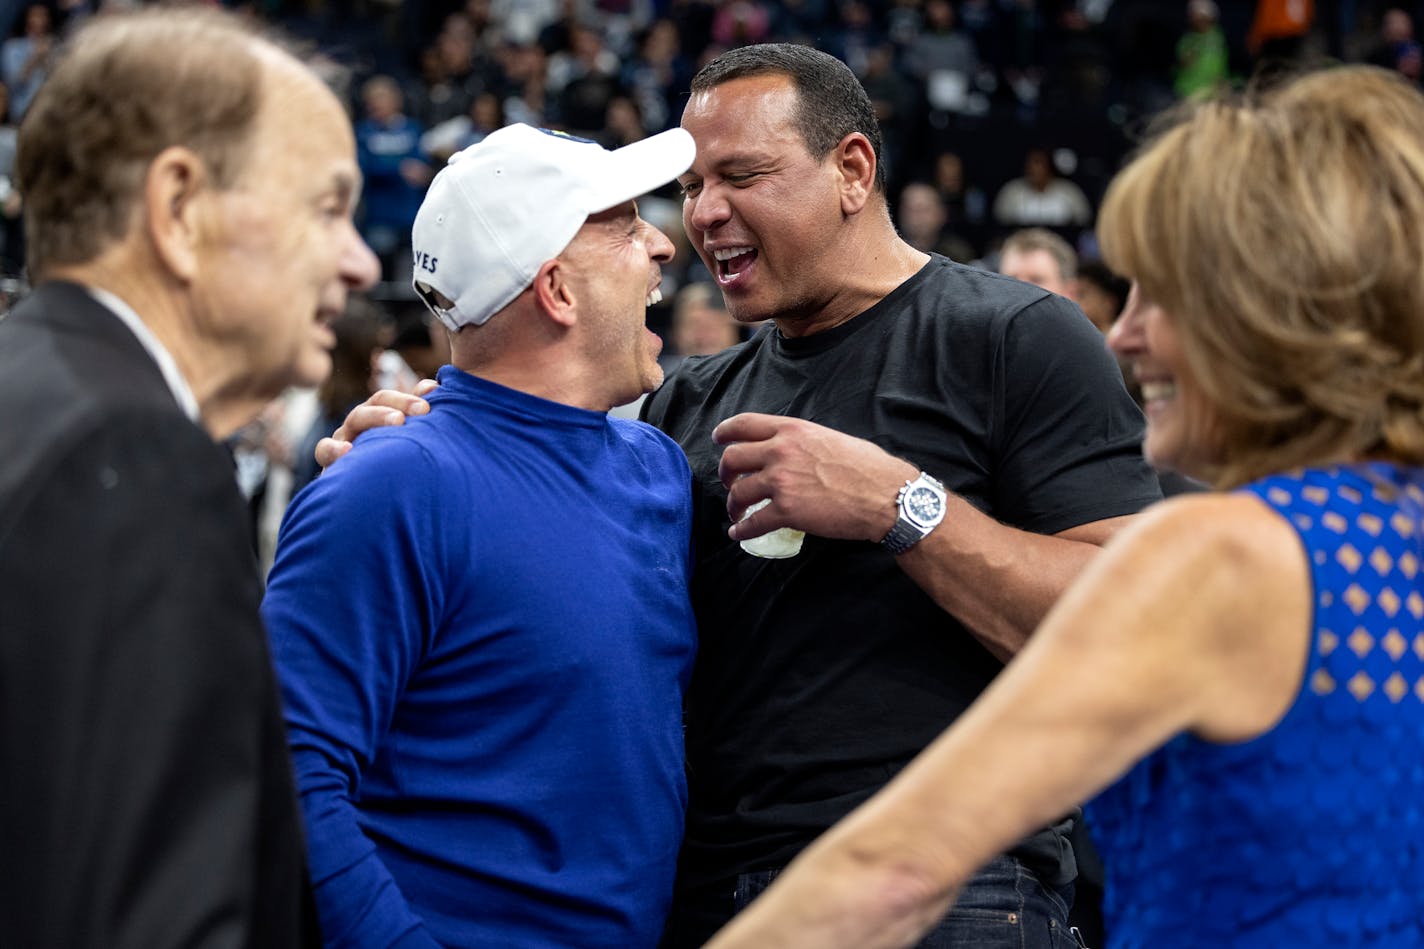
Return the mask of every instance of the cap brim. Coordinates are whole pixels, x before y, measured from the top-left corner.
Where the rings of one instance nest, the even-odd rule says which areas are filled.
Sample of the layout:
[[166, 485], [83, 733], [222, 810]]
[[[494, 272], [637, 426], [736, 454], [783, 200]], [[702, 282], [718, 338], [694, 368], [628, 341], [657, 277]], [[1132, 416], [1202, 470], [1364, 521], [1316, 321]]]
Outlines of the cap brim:
[[596, 213], [634, 199], [658, 188], [682, 174], [689, 168], [695, 156], [695, 145], [691, 135], [683, 128], [673, 128], [609, 152], [603, 172], [595, 183], [596, 191], [590, 194], [590, 207], [587, 213]]

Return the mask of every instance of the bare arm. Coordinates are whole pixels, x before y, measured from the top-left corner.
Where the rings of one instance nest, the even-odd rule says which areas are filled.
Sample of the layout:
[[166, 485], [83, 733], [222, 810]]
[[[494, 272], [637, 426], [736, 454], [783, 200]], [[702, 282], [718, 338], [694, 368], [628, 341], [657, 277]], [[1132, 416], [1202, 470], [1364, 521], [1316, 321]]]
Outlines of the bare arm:
[[[878, 542], [894, 525], [896, 513], [893, 501], [900, 487], [919, 472], [915, 466], [866, 441], [800, 419], [748, 413], [724, 421], [713, 433], [717, 441], [727, 445], [718, 474], [728, 487], [733, 539], [742, 540], [788, 525], [819, 536]], [[1053, 604], [1105, 542], [1132, 518], [1123, 517], [1081, 525], [1055, 536], [1038, 535], [1001, 524], [952, 494], [943, 524], [899, 559], [903, 570], [944, 609], [959, 620], [995, 655], [1005, 660], [1018, 651]], [[767, 497], [774, 502], [738, 524], [745, 507]]]
[[959, 887], [981, 864], [1022, 836], [1108, 785], [1140, 757], [1178, 732], [1190, 729], [1212, 740], [1241, 740], [1265, 732], [1285, 713], [1298, 689], [1309, 643], [1310, 593], [1308, 566], [1291, 527], [1252, 498], [1199, 496], [1172, 501], [1145, 514], [1100, 556], [1050, 614], [1033, 641], [962, 718], [883, 791], [806, 850], [768, 892], [708, 945], [717, 948], [793, 946], [809, 949], [909, 946], [946, 911]]

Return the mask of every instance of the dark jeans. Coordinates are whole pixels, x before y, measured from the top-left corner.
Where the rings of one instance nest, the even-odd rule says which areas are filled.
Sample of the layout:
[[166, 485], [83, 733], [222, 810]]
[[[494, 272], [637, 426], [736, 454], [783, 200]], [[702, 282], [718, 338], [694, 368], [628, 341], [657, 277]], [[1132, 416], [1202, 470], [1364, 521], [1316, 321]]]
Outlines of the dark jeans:
[[[988, 863], [962, 889], [950, 913], [918, 944], [921, 949], [1073, 949], [1077, 945], [1070, 933], [1067, 918], [1074, 886], [1055, 888], [1044, 885], [1033, 872], [1012, 857], [1000, 856]], [[679, 893], [660, 949], [697, 949], [721, 927], [769, 886], [780, 870], [770, 870], [740, 875], [733, 886], [693, 894]]]

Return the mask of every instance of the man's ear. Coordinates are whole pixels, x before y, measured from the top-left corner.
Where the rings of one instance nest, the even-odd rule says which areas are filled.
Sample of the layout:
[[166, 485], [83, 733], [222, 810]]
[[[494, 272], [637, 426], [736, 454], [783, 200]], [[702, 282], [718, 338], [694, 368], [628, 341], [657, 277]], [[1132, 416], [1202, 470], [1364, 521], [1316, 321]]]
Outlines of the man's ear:
[[876, 158], [873, 147], [864, 134], [853, 132], [844, 137], [833, 154], [840, 180], [842, 212], [847, 215], [859, 213], [866, 205], [875, 188]]
[[552, 258], [541, 266], [532, 283], [536, 301], [541, 311], [556, 323], [571, 328], [577, 321], [577, 295], [570, 281], [571, 271], [557, 258]]
[[175, 276], [186, 281], [194, 279], [199, 268], [198, 253], [203, 239], [201, 197], [212, 190], [205, 165], [197, 155], [188, 148], [176, 146], [165, 149], [150, 164], [143, 179], [142, 202], [146, 228], [156, 255]]

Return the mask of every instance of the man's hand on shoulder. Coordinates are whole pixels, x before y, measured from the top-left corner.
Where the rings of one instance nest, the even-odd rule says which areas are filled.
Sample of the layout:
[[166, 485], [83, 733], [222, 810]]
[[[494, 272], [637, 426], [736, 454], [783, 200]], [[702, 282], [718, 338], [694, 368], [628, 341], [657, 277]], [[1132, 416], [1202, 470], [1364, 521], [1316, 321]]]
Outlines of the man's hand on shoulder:
[[317, 463], [324, 469], [348, 452], [359, 435], [371, 429], [402, 425], [407, 417], [423, 415], [429, 411], [429, 405], [422, 397], [439, 387], [435, 380], [425, 379], [416, 385], [414, 394], [385, 389], [377, 391], [363, 403], [353, 408], [341, 425], [331, 436], [321, 439], [317, 444], [314, 452]]

